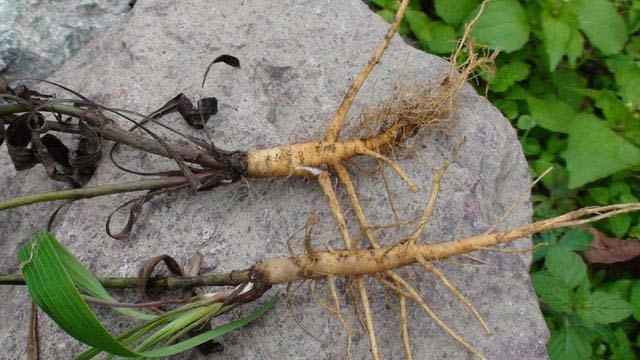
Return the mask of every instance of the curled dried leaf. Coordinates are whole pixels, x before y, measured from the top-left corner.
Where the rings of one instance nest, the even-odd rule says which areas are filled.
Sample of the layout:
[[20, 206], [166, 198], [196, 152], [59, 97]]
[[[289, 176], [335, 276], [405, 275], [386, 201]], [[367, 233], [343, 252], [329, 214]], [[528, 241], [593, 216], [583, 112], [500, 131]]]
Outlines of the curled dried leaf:
[[45, 133], [49, 131], [49, 127], [47, 122], [44, 117], [41, 113], [36, 112], [34, 113], [29, 113], [27, 120], [27, 124], [29, 128], [32, 132]]
[[76, 171], [76, 177], [85, 184], [95, 171], [102, 156], [101, 139], [95, 131], [83, 121], [80, 121], [79, 126], [79, 130], [82, 137], [78, 144], [77, 149], [69, 154], [69, 163]]
[[198, 129], [202, 129], [208, 121], [212, 115], [216, 114], [218, 110], [217, 105], [217, 99], [214, 97], [210, 97], [204, 98], [198, 101], [198, 105], [196, 108], [184, 93], [180, 93], [160, 108], [148, 116], [151, 118], [157, 118], [161, 116], [177, 110], [188, 124], [193, 127]]
[[64, 162], [68, 164], [68, 156], [63, 156], [68, 154], [68, 150], [64, 144], [52, 135], [48, 134], [41, 138], [39, 133], [35, 132], [31, 132], [31, 142], [33, 145], [35, 156], [39, 162], [43, 164], [47, 174], [50, 178], [54, 180], [68, 183], [74, 186], [78, 186], [71, 175], [71, 171], [63, 166], [59, 169], [56, 165], [56, 161], [43, 142], [43, 138], [47, 137], [47, 142], [58, 158], [63, 158]]
[[[131, 234], [134, 225], [146, 201], [148, 201], [153, 195], [154, 191], [150, 191], [145, 195], [141, 196], [126, 202], [114, 210], [107, 218], [105, 226], [107, 234], [114, 239], [119, 240], [128, 240]], [[129, 210], [129, 216], [127, 221], [124, 227], [118, 232], [114, 234], [111, 230], [111, 220], [117, 211], [131, 204], [133, 204]]]
[[5, 136], [5, 132], [4, 121], [3, 117], [0, 116], [0, 147], [4, 142]]
[[[180, 276], [184, 276], [184, 272], [177, 261], [169, 255], [164, 254], [162, 255], [156, 256], [144, 262], [140, 268], [138, 274], [138, 290], [139, 294], [143, 300], [143, 302], [149, 302], [153, 300], [147, 293], [147, 284], [156, 266], [163, 261], [165, 265], [173, 275]], [[160, 308], [154, 307], [153, 310], [161, 312]]]
[[56, 208], [49, 218], [47, 225], [47, 230], [48, 232], [52, 232], [54, 224], [55, 224], [55, 220], [57, 216], [64, 207], [71, 204], [77, 200], [68, 200]]
[[178, 100], [177, 108], [182, 117], [193, 127], [198, 129], [202, 129], [208, 121], [212, 115], [216, 114], [218, 110], [217, 105], [217, 99], [213, 97], [204, 98], [198, 101], [198, 106], [194, 107], [190, 100], [184, 95]]
[[239, 59], [234, 56], [230, 55], [223, 54], [214, 59], [207, 67], [203, 76], [202, 87], [204, 87], [208, 74], [213, 64], [221, 62], [233, 67], [238, 68], [240, 67], [240, 63]]
[[30, 169], [38, 163], [37, 159], [29, 145], [31, 141], [31, 132], [27, 124], [27, 115], [20, 115], [14, 119], [7, 129], [6, 131], [7, 147], [9, 155], [16, 171], [20, 171]]

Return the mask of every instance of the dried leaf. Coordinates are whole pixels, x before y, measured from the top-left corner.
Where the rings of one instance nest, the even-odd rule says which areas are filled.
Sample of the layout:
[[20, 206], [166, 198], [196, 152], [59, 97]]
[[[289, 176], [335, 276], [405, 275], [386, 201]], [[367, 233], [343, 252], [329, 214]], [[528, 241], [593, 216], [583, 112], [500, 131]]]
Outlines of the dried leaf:
[[82, 138], [78, 144], [77, 149], [69, 154], [69, 160], [70, 166], [76, 169], [76, 177], [82, 182], [86, 183], [95, 171], [102, 156], [102, 144], [101, 139], [96, 132], [83, 121], [79, 121], [79, 128]]
[[185, 96], [182, 93], [178, 100], [177, 107], [178, 112], [179, 112], [188, 124], [197, 129], [202, 129], [212, 115], [217, 114], [217, 99], [214, 97], [204, 98], [198, 101], [198, 107], [194, 107], [191, 101]]
[[69, 160], [69, 149], [56, 136], [49, 134], [45, 134], [41, 139], [42, 143], [46, 148], [48, 152], [56, 163], [60, 164], [62, 166], [66, 169], [72, 169]]
[[[106, 223], [106, 231], [109, 236], [117, 240], [128, 240], [139, 215], [145, 203], [158, 195], [173, 191], [188, 186], [185, 184], [172, 187], [156, 190], [149, 191], [144, 195], [133, 199], [124, 203], [114, 210], [108, 217]], [[119, 210], [133, 203], [134, 204], [129, 211], [129, 216], [127, 222], [121, 231], [115, 234], [111, 230], [110, 222], [114, 214]]]
[[[154, 269], [160, 262], [164, 262], [171, 273], [177, 276], [184, 276], [184, 272], [177, 261], [169, 255], [164, 254], [152, 258], [144, 262], [140, 268], [138, 274], [138, 291], [144, 303], [154, 300], [146, 293], [148, 281], [152, 274]], [[162, 311], [158, 308], [151, 308], [158, 312]]]
[[[54, 180], [68, 183], [74, 186], [79, 186], [75, 181], [71, 175], [71, 172], [67, 169], [63, 169], [60, 171], [56, 166], [56, 162], [42, 141], [38, 132], [31, 132], [31, 142], [35, 151], [35, 156], [44, 167], [48, 176]], [[55, 136], [47, 134], [46, 136], [51, 144], [53, 149], [60, 155], [60, 147], [64, 147], [68, 154], [68, 150]], [[55, 141], [51, 139], [55, 137]]]
[[613, 263], [624, 262], [632, 259], [640, 255], [640, 241], [628, 239], [628, 240], [610, 237], [598, 230], [591, 228], [589, 230], [593, 235], [593, 240], [590, 245], [590, 249], [582, 252], [583, 256], [588, 263], [612, 264]]
[[216, 114], [218, 110], [217, 105], [217, 99], [214, 97], [209, 97], [199, 100], [198, 107], [195, 107], [185, 94], [180, 93], [160, 108], [149, 115], [149, 117], [154, 119], [171, 112], [177, 110], [188, 124], [197, 129], [202, 129], [212, 115]]
[[53, 98], [54, 95], [43, 94], [36, 91], [30, 89], [24, 85], [19, 85], [12, 89], [10, 89], [9, 93], [13, 93], [16, 96], [28, 102], [33, 103], [40, 99], [49, 98]]
[[5, 138], [5, 134], [4, 121], [3, 117], [0, 116], [0, 147], [3, 143]]
[[223, 62], [228, 65], [234, 67], [238, 68], [240, 67], [240, 63], [238, 58], [234, 56], [225, 54], [218, 56], [215, 60], [214, 58], [213, 63]]
[[240, 64], [239, 59], [233, 56], [224, 54], [226, 55], [221, 55], [214, 59], [207, 67], [203, 76], [202, 87], [204, 87], [208, 74], [213, 64], [220, 62], [222, 62], [230, 66], [238, 68], [240, 67]]
[[48, 123], [45, 118], [41, 113], [31, 111], [28, 115], [27, 120], [27, 124], [29, 128], [32, 132], [45, 133], [49, 131]]
[[68, 200], [56, 208], [56, 209], [51, 215], [47, 224], [47, 232], [52, 232], [54, 223], [57, 216], [61, 210], [63, 208], [67, 205], [68, 205], [76, 201], [76, 199], [71, 199], [73, 200]]
[[38, 162], [31, 148], [28, 147], [31, 141], [30, 130], [27, 124], [27, 115], [22, 115], [15, 118], [15, 119], [9, 126], [6, 131], [7, 145], [9, 155], [16, 170], [20, 171], [29, 169], [36, 165]]
[[30, 318], [30, 323], [28, 340], [27, 347], [27, 356], [28, 360], [39, 360], [38, 337], [38, 308], [36, 303], [32, 301], [31, 303]]
[[[151, 191], [145, 195], [131, 200], [126, 202], [114, 210], [108, 217], [105, 225], [107, 234], [111, 237], [117, 240], [127, 240], [130, 236], [131, 232], [139, 214], [142, 209], [144, 204], [148, 200], [147, 196], [153, 192]], [[127, 222], [123, 228], [118, 232], [114, 234], [111, 230], [110, 222], [114, 214], [119, 210], [133, 203], [134, 204], [129, 211], [129, 216]]]

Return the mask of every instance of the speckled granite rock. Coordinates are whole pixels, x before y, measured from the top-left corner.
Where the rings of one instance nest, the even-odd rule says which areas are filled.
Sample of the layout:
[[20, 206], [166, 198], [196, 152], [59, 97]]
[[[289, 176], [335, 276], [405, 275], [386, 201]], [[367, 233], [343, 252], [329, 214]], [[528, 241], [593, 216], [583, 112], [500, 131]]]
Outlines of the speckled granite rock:
[[4, 76], [11, 78], [31, 77], [36, 78], [45, 78], [56, 70], [96, 34], [103, 30], [130, 10], [129, 2], [121, 0], [84, 0], [64, 1], [42, 0], [0, 0], [0, 71], [5, 71]]
[[[139, 1], [126, 22], [113, 26], [58, 71], [53, 78], [104, 104], [149, 112], [182, 91], [193, 97], [218, 95], [221, 111], [208, 123], [215, 143], [229, 149], [245, 149], [303, 141], [320, 136], [341, 97], [386, 30], [386, 25], [360, 1], [216, 2], [196, 0], [166, 1]], [[129, 242], [112, 241], [103, 231], [106, 215], [131, 195], [80, 201], [59, 217], [55, 234], [94, 273], [104, 276], [133, 276], [143, 260], [165, 252], [184, 262], [197, 250], [204, 252], [206, 271], [222, 271], [246, 267], [260, 259], [288, 256], [285, 240], [303, 225], [315, 208], [321, 220], [315, 232], [314, 243], [320, 248], [325, 241], [340, 244], [321, 191], [310, 182], [292, 178], [254, 181], [196, 194], [182, 192], [149, 202]], [[438, 242], [483, 232], [506, 210], [529, 181], [526, 163], [513, 129], [493, 106], [468, 86], [461, 93], [452, 137], [433, 132], [416, 141], [414, 157], [399, 162], [421, 190], [413, 195], [393, 174], [387, 171], [396, 211], [401, 218], [411, 218], [422, 208], [434, 172], [461, 137], [467, 137], [459, 156], [446, 175], [432, 222], [427, 227], [428, 241]], [[431, 277], [414, 268], [401, 271], [417, 286], [436, 312], [490, 359], [544, 359], [547, 333], [528, 275], [529, 256], [520, 254], [481, 253], [476, 255], [495, 266], [490, 268], [459, 267], [443, 261], [437, 265], [466, 293], [486, 319], [493, 332], [487, 336], [467, 310]], [[311, 330], [330, 341], [331, 347], [315, 341], [298, 328], [284, 302], [247, 328], [221, 338], [225, 351], [208, 357], [212, 359], [332, 359], [344, 356], [346, 336], [335, 318], [331, 320], [302, 287], [294, 301], [297, 314]], [[384, 100], [394, 83], [434, 83], [441, 80], [448, 63], [404, 44], [400, 37], [395, 39], [358, 98], [351, 114]], [[0, 288], [0, 357], [24, 358], [28, 313], [26, 289]], [[36, 229], [45, 226], [50, 204], [0, 213], [0, 227], [6, 235], [0, 244], [0, 268], [4, 271], [16, 270], [15, 251]], [[455, 342], [447, 336], [413, 304], [408, 311], [415, 359], [472, 358]], [[403, 358], [397, 314], [385, 306], [385, 298], [377, 284], [369, 283], [379, 344], [384, 358]], [[1, 151], [0, 197], [53, 188], [39, 167], [28, 173], [15, 174]], [[393, 218], [381, 179], [358, 174], [361, 199], [373, 223], [390, 223]], [[40, 340], [43, 359], [66, 359], [83, 348], [41, 315]], [[117, 156], [125, 166], [149, 169], [160, 168], [169, 163], [125, 149]], [[203, 71], [213, 58], [224, 53], [236, 55], [243, 65], [241, 69], [214, 66], [203, 90], [200, 86]], [[369, 358], [368, 341], [351, 311], [354, 330], [353, 356], [357, 359]], [[91, 184], [129, 180], [104, 160]], [[530, 222], [531, 210], [529, 202], [518, 205], [501, 227]], [[118, 330], [129, 324], [126, 319], [102, 313]], [[174, 114], [162, 120], [192, 134]], [[390, 230], [380, 234], [388, 243], [402, 234]], [[201, 358], [196, 352], [177, 358]], [[512, 246], [529, 244], [525, 238]], [[248, 312], [251, 305], [235, 313]], [[351, 212], [352, 231], [356, 231]]]

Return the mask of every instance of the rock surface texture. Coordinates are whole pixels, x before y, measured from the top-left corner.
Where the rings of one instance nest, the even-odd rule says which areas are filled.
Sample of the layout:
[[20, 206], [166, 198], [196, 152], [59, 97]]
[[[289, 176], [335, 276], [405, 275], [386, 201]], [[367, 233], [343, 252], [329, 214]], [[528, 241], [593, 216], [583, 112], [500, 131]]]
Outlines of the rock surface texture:
[[83, 0], [67, 1], [37, 0], [0, 0], [0, 71], [4, 71], [7, 78], [21, 78], [25, 77], [46, 78], [71, 57], [97, 33], [103, 30], [130, 10], [129, 2], [120, 0]]
[[[388, 26], [360, 1], [261, 1], [139, 1], [125, 20], [109, 28], [51, 77], [101, 103], [146, 113], [156, 109], [181, 91], [192, 97], [218, 96], [221, 111], [209, 121], [208, 130], [215, 144], [227, 149], [252, 149], [320, 138], [342, 96], [384, 34]], [[158, 254], [169, 254], [185, 264], [197, 249], [205, 255], [204, 271], [223, 271], [247, 267], [259, 260], [287, 256], [286, 240], [302, 227], [315, 209], [321, 222], [314, 229], [313, 244], [322, 249], [327, 241], [336, 249], [341, 243], [320, 189], [311, 181], [293, 178], [250, 181], [195, 194], [186, 191], [159, 198], [147, 204], [129, 242], [114, 241], [104, 233], [106, 215], [133, 195], [107, 197], [77, 202], [58, 217], [55, 234], [91, 271], [100, 276], [134, 276], [143, 261]], [[446, 174], [433, 219], [427, 227], [424, 241], [437, 242], [482, 233], [504, 213], [528, 184], [527, 165], [512, 127], [491, 104], [467, 85], [460, 96], [451, 136], [433, 131], [415, 140], [412, 156], [399, 162], [420, 189], [415, 195], [390, 171], [384, 170], [398, 218], [411, 219], [423, 208], [434, 173], [461, 138], [466, 137], [458, 158]], [[401, 271], [419, 290], [437, 314], [490, 359], [544, 359], [548, 333], [528, 278], [529, 255], [488, 252], [474, 254], [490, 267], [459, 266], [473, 261], [464, 257], [436, 264], [475, 304], [493, 331], [486, 335], [470, 313], [437, 280], [416, 268]], [[304, 283], [293, 296], [294, 314], [329, 345], [317, 342], [298, 327], [284, 301], [250, 326], [219, 339], [225, 350], [205, 357], [211, 359], [334, 359], [346, 356], [346, 332], [315, 300]], [[410, 47], [396, 36], [351, 109], [353, 126], [361, 109], [377, 105], [391, 93], [392, 87], [440, 82], [449, 67], [446, 61]], [[25, 358], [29, 306], [26, 289], [1, 287], [0, 292], [0, 358]], [[53, 205], [42, 204], [0, 213], [0, 227], [5, 235], [0, 243], [0, 268], [3, 272], [16, 271], [15, 250], [37, 230], [45, 226]], [[473, 357], [439, 329], [417, 306], [411, 304], [408, 311], [414, 359], [469, 359]], [[368, 282], [381, 356], [386, 359], [404, 358], [394, 298], [390, 308], [378, 283]], [[0, 157], [0, 194], [1, 198], [54, 188], [39, 166], [25, 173], [14, 173], [4, 148]], [[372, 223], [386, 224], [394, 221], [382, 177], [355, 172], [363, 205]], [[66, 359], [84, 348], [40, 314], [40, 351], [45, 359]], [[172, 163], [125, 148], [117, 154], [120, 164], [136, 169], [160, 169]], [[368, 339], [347, 300], [342, 307], [349, 313], [354, 330], [352, 354], [355, 359], [370, 358]], [[133, 179], [105, 159], [89, 185]], [[209, 62], [221, 53], [239, 57], [242, 67], [238, 69], [215, 64], [203, 89], [201, 77]], [[517, 206], [500, 228], [530, 222], [531, 206], [526, 202]], [[120, 331], [131, 324], [125, 319], [101, 310], [100, 315]], [[203, 133], [187, 128], [175, 113], [161, 119], [179, 129], [202, 137]], [[409, 229], [386, 229], [378, 234], [389, 244]], [[347, 213], [352, 233], [358, 231], [352, 212]], [[296, 251], [302, 251], [299, 234], [293, 237]], [[177, 358], [206, 358], [195, 352]], [[248, 312], [255, 304], [238, 309], [234, 315]], [[528, 246], [529, 240], [523, 239], [509, 246]], [[326, 295], [323, 286], [319, 284], [318, 296]], [[358, 160], [365, 168], [376, 164]], [[339, 290], [344, 295], [346, 287], [341, 280]]]

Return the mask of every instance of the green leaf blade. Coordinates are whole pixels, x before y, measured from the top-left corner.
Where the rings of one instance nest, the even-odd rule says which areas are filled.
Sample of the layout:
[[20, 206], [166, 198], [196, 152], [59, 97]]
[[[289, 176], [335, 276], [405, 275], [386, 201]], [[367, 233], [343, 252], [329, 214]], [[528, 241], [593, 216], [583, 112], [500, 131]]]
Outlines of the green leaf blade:
[[617, 322], [623, 320], [633, 313], [633, 309], [629, 303], [621, 299], [617, 296], [600, 291], [596, 291], [590, 295], [588, 300], [589, 311], [592, 318], [596, 323], [607, 324]]
[[580, 0], [578, 7], [578, 17], [580, 29], [585, 33], [590, 43], [601, 51], [606, 55], [611, 55], [620, 51], [624, 46], [627, 40], [627, 30], [626, 25], [623, 19], [617, 12], [612, 3], [606, 0]]
[[434, 0], [435, 13], [446, 22], [446, 23], [455, 27], [459, 26], [477, 6], [479, 2], [478, 0], [459, 0], [453, 3], [449, 0]]
[[640, 150], [614, 132], [595, 116], [587, 114], [581, 114], [576, 117], [569, 127], [569, 138], [567, 150], [562, 155], [567, 162], [567, 168], [569, 172], [569, 188], [575, 188], [610, 175], [618, 171], [640, 164]]
[[423, 47], [428, 47], [428, 44], [431, 42], [432, 38], [431, 24], [429, 19], [426, 14], [420, 11], [414, 10], [407, 10], [405, 14], [405, 18], [407, 21], [411, 30], [415, 35], [418, 40]]
[[570, 26], [560, 19], [559, 19], [546, 14], [542, 16], [541, 23], [543, 38], [543, 42], [545, 50], [549, 63], [549, 70], [554, 71], [563, 56], [568, 50], [568, 46], [572, 38], [572, 32]]
[[547, 254], [545, 260], [545, 265], [550, 272], [564, 282], [568, 287], [572, 289], [576, 287], [586, 278], [587, 272], [587, 266], [579, 255], [560, 246], [550, 246], [547, 251]]
[[592, 352], [590, 343], [571, 327], [567, 326], [553, 334], [548, 344], [548, 353], [551, 360], [582, 360], [590, 358], [591, 352]]
[[533, 97], [527, 97], [527, 103], [528, 107], [533, 117], [534, 122], [539, 126], [550, 131], [561, 133], [568, 133], [569, 131], [570, 125], [576, 115], [575, 111], [566, 103], [562, 101], [554, 99], [540, 99]]
[[[274, 295], [268, 302], [249, 315], [172, 346], [167, 346], [140, 352], [130, 350], [127, 346], [132, 344], [146, 334], [161, 325], [167, 324], [142, 343], [143, 348], [157, 345], [154, 339], [162, 340], [194, 322], [217, 313], [222, 303], [200, 304], [188, 304], [159, 316], [150, 316], [150, 321], [127, 332], [117, 338], [111, 335], [96, 317], [78, 291], [77, 287], [103, 300], [113, 300], [94, 276], [90, 273], [49, 233], [42, 231], [19, 249], [18, 256], [22, 273], [33, 301], [59, 326], [68, 334], [81, 342], [94, 347], [80, 355], [78, 359], [89, 359], [103, 351], [122, 357], [161, 357], [170, 356], [186, 350], [240, 327], [262, 316], [277, 300], [278, 294]], [[133, 315], [139, 317], [140, 313]]]
[[630, 289], [630, 294], [629, 299], [633, 312], [633, 317], [638, 321], [640, 321], [640, 281], [634, 281], [634, 282]]
[[39, 233], [19, 250], [18, 256], [22, 266], [22, 272], [33, 300], [67, 333], [78, 340], [91, 346], [102, 348], [111, 353], [116, 355], [132, 357], [137, 355], [116, 341], [95, 317], [74, 286], [70, 276], [66, 273], [52, 243], [52, 236], [44, 231]]
[[[500, 48], [507, 52], [512, 52], [522, 48], [529, 38], [530, 27], [523, 6], [516, 0], [493, 0], [486, 5], [484, 13], [480, 17], [475, 27], [471, 33], [480, 43], [488, 45], [491, 48]], [[472, 15], [478, 14], [479, 7]]]
[[573, 296], [570, 288], [559, 279], [545, 272], [538, 272], [531, 275], [532, 282], [533, 286], [541, 301], [548, 305], [553, 309], [559, 312], [567, 313], [571, 311], [573, 303]]

